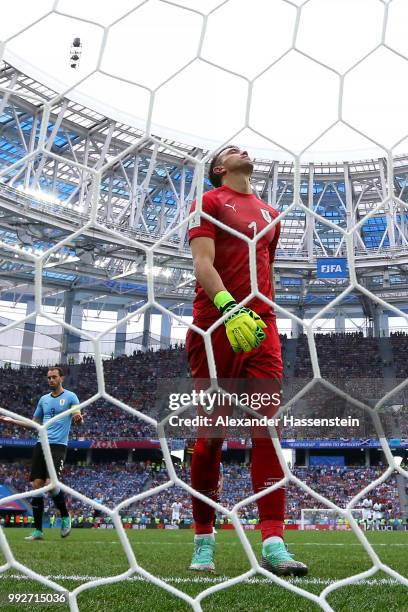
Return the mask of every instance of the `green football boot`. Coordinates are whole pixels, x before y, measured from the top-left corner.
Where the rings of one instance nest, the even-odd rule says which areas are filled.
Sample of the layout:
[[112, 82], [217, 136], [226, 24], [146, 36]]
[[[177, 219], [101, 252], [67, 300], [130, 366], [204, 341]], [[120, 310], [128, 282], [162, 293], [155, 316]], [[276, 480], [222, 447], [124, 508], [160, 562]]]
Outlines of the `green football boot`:
[[294, 560], [293, 555], [289, 553], [283, 541], [264, 545], [262, 553], [261, 567], [278, 576], [305, 576], [308, 572], [308, 568], [304, 563]]
[[60, 531], [62, 539], [66, 537], [70, 534], [71, 530], [71, 520], [70, 516], [66, 516], [68, 517], [63, 517], [61, 520], [61, 529]]
[[24, 539], [28, 541], [41, 540], [43, 540], [43, 535], [42, 531], [35, 529], [34, 529], [32, 533], [28, 536], [27, 535]]
[[194, 549], [191, 563], [189, 568], [190, 570], [214, 572], [215, 570], [214, 560], [215, 541], [214, 537], [200, 537], [194, 539]]

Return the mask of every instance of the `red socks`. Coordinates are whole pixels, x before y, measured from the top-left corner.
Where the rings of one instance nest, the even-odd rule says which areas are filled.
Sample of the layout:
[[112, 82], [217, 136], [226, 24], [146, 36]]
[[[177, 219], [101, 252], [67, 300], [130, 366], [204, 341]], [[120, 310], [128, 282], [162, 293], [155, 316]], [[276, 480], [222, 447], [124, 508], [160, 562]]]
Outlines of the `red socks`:
[[[192, 459], [191, 472], [191, 483], [193, 488], [210, 498], [216, 501], [219, 476], [219, 468], [223, 439], [199, 438], [195, 445]], [[252, 457], [251, 474], [254, 493], [261, 491], [283, 478], [283, 471], [271, 440], [265, 431], [265, 437], [252, 439]], [[274, 536], [283, 537], [283, 526], [285, 506], [285, 491], [282, 487], [260, 498], [257, 502], [261, 528], [262, 540]], [[192, 501], [196, 535], [212, 533], [215, 510], [210, 506], [193, 496]]]
[[[267, 437], [252, 439], [252, 459], [251, 468], [252, 482], [254, 494], [272, 485], [283, 478], [283, 471], [271, 439]], [[262, 537], [262, 541], [271, 536], [276, 536], [283, 537], [283, 526], [285, 507], [285, 489], [281, 487], [257, 500]]]
[[[191, 469], [191, 484], [194, 489], [212, 499], [216, 501], [219, 477], [219, 470], [223, 439], [209, 438], [198, 438], [195, 444], [192, 460]], [[213, 532], [213, 523], [215, 515], [215, 511], [212, 507], [193, 496], [192, 498], [193, 514], [195, 525], [195, 531], [196, 535], [209, 534]]]

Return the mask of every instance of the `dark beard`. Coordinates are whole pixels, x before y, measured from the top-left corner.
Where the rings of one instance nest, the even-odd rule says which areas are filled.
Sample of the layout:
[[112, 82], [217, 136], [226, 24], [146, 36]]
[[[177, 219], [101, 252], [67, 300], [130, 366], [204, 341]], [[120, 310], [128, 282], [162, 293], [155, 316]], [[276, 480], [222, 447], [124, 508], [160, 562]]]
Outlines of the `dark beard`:
[[242, 164], [241, 169], [250, 175], [252, 174], [254, 168], [254, 164], [252, 160], [248, 159], [244, 159], [243, 161], [242, 159]]

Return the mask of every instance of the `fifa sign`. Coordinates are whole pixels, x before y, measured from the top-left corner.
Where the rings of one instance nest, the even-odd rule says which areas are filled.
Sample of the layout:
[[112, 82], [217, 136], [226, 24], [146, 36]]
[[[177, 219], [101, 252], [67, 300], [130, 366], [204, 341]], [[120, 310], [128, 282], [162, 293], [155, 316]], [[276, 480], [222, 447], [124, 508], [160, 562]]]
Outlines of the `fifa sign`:
[[347, 258], [317, 258], [317, 278], [348, 278], [347, 262]]
[[342, 269], [341, 265], [337, 264], [322, 264], [321, 268], [321, 272], [327, 274], [335, 274], [339, 273], [343, 270]]

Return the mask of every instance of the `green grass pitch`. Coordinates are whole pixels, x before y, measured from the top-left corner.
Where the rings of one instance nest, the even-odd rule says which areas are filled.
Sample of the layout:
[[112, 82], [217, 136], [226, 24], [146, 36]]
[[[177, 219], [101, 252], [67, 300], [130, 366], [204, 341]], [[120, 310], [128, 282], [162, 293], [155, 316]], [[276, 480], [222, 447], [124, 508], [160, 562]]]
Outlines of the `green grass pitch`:
[[[93, 578], [119, 574], [129, 567], [115, 530], [74, 529], [67, 540], [61, 540], [58, 529], [46, 530], [44, 542], [24, 542], [28, 529], [6, 529], [5, 533], [16, 559], [32, 569], [49, 577], [70, 590]], [[187, 570], [191, 555], [193, 534], [191, 530], [142, 530], [127, 532], [138, 562], [145, 569], [169, 582], [173, 586], [193, 596], [212, 585], [247, 571], [250, 564], [234, 531], [219, 531], [217, 536], [216, 561], [217, 574], [198, 575]], [[317, 594], [332, 582], [369, 569], [372, 564], [367, 554], [352, 532], [287, 531], [286, 541], [296, 557], [309, 565], [310, 571], [308, 577], [292, 580], [298, 586]], [[188, 604], [137, 576], [124, 582], [91, 589], [78, 596], [80, 612], [127, 612], [133, 610], [140, 612], [165, 612], [192, 610]], [[267, 581], [260, 575], [250, 582], [243, 583], [209, 596], [201, 602], [203, 610], [222, 612], [248, 611], [255, 612], [309, 612], [321, 609], [312, 602]], [[328, 596], [328, 602], [335, 611], [399, 612], [408, 611], [408, 589], [397, 583], [385, 573], [379, 572], [361, 584], [344, 587]], [[8, 570], [0, 578], [0, 606], [3, 612], [24, 611], [37, 612], [69, 609], [68, 605], [12, 604], [6, 603], [6, 593], [45, 593], [50, 591], [41, 584], [27, 579], [14, 570]], [[408, 532], [375, 532], [367, 535], [381, 561], [408, 578]], [[260, 552], [260, 532], [246, 532], [256, 554]], [[5, 562], [4, 556], [0, 553], [0, 564]]]

